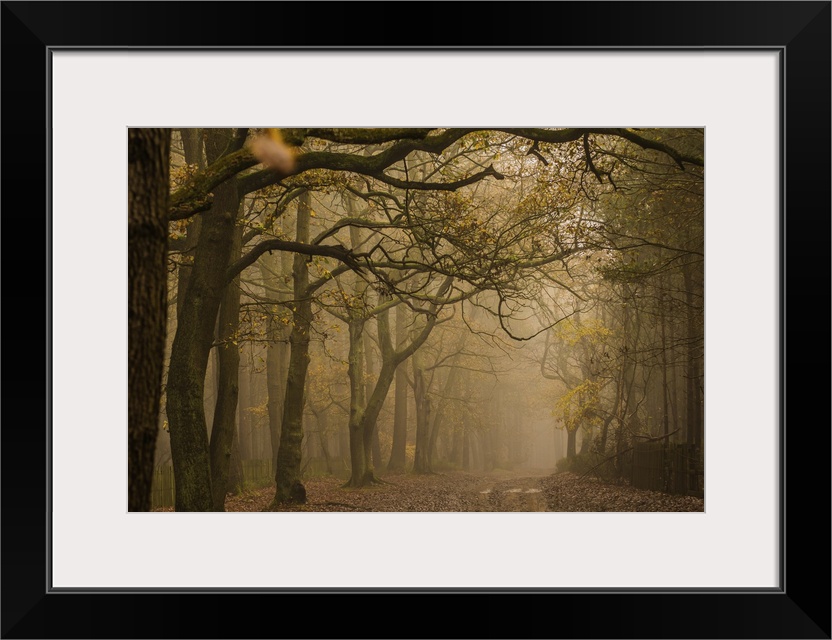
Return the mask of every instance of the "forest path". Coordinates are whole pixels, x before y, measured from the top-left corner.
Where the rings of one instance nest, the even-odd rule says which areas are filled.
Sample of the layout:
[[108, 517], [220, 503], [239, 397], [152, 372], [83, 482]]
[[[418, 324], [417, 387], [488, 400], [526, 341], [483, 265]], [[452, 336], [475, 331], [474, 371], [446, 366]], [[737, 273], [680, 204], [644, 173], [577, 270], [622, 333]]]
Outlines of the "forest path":
[[381, 475], [382, 483], [361, 489], [344, 488], [339, 481], [332, 478], [309, 479], [306, 483], [308, 502], [305, 506], [287, 507], [285, 510], [314, 511], [494, 512], [546, 511], [546, 504], [541, 481], [552, 474], [552, 470], [496, 470], [490, 473], [471, 473], [452, 471], [429, 474], [395, 474]]
[[546, 497], [542, 485], [542, 479], [550, 475], [551, 471], [537, 473], [527, 470], [518, 473], [514, 472], [494, 473], [483, 476], [476, 489], [480, 508], [476, 511], [491, 512], [534, 512], [547, 511]]
[[[663, 512], [704, 511], [704, 501], [699, 498], [672, 495], [636, 489], [625, 485], [606, 485], [592, 478], [583, 478], [571, 473], [554, 474], [550, 471], [522, 469], [512, 471], [498, 470], [488, 473], [470, 473], [455, 471], [423, 475], [409, 473], [381, 475], [382, 483], [360, 489], [344, 488], [342, 479], [331, 476], [307, 479], [304, 483], [307, 491], [307, 503], [303, 505], [282, 505], [278, 511], [325, 512], [551, 512], [659, 511]], [[268, 512], [274, 493], [273, 486], [246, 492], [237, 496], [229, 496], [226, 501], [226, 511]]]

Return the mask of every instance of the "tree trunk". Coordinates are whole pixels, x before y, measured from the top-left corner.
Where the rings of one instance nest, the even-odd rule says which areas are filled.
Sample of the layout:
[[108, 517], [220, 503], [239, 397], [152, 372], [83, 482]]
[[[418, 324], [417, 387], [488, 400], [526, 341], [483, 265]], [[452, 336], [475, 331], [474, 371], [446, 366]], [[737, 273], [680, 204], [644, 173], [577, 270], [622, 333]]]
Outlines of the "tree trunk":
[[452, 439], [451, 450], [449, 456], [451, 463], [460, 469], [462, 465], [462, 447], [464, 426], [457, 425], [453, 432]]
[[[209, 442], [212, 432], [217, 400], [219, 396], [219, 378], [220, 372], [219, 351], [214, 347], [212, 347], [209, 356], [206, 372], [203, 395], [203, 406], [208, 434]], [[217, 320], [214, 332], [214, 338], [213, 343], [216, 344], [219, 339], [219, 316], [217, 316]]]
[[[373, 351], [369, 339], [365, 338], [364, 344], [365, 364], [365, 376], [366, 382], [365, 399], [369, 399], [372, 394], [374, 386], [372, 381], [375, 377], [375, 361], [373, 355]], [[371, 437], [371, 451], [364, 454], [367, 455], [372, 454], [372, 465], [373, 469], [378, 468], [382, 466], [379, 433], [378, 427], [373, 430]]]
[[279, 449], [280, 436], [285, 396], [285, 382], [287, 378], [288, 370], [281, 366], [283, 346], [282, 341], [286, 338], [283, 334], [283, 326], [279, 319], [269, 316], [267, 333], [269, 342], [266, 353], [267, 404], [270, 440], [271, 444], [271, 454], [273, 465], [276, 469], [277, 453]]
[[[360, 414], [353, 418], [351, 406], [350, 441], [352, 457], [352, 466], [351, 475], [348, 485], [356, 487], [365, 486], [375, 481], [374, 470], [371, 463], [371, 445], [376, 427], [377, 420], [395, 376], [395, 372], [400, 362], [406, 358], [408, 354], [404, 352], [387, 353], [387, 357], [383, 359], [377, 380]], [[379, 313], [378, 320], [380, 339], [385, 335], [389, 340], [388, 310]], [[354, 419], [358, 420], [357, 428], [353, 431], [352, 424]], [[353, 450], [353, 439], [360, 439], [356, 446]], [[418, 338], [411, 346], [422, 343]]]
[[[176, 491], [176, 511], [211, 511], [213, 506], [209, 449], [204, 406], [204, 387], [208, 360], [213, 341], [218, 309], [226, 284], [225, 275], [230, 258], [239, 199], [236, 183], [233, 179], [214, 188], [214, 202], [211, 208], [202, 214], [202, 225], [189, 284], [184, 297], [172, 347], [167, 387], [167, 403]], [[214, 148], [228, 149], [229, 130], [213, 130], [209, 138]], [[214, 161], [220, 154], [215, 153], [209, 160]]]
[[327, 473], [331, 475], [334, 473], [328, 442], [328, 423], [327, 410], [325, 409], [319, 412], [313, 411], [318, 425], [318, 432], [320, 447], [325, 461]]
[[687, 402], [686, 418], [688, 438], [688, 443], [696, 445], [701, 443], [702, 424], [701, 397], [698, 361], [699, 355], [699, 341], [700, 337], [697, 328], [696, 308], [694, 301], [694, 287], [692, 269], [690, 265], [686, 264], [683, 269], [686, 299], [687, 345], [687, 392], [686, 396]]
[[178, 130], [182, 139], [185, 162], [188, 164], [196, 164], [199, 169], [205, 169], [205, 161], [203, 143], [203, 130], [198, 128], [183, 128]]
[[375, 428], [372, 433], [372, 459], [373, 467], [377, 468], [382, 466], [382, 454], [380, 440], [379, 429]]
[[[390, 301], [390, 297], [384, 294], [379, 294], [379, 303], [382, 308], [377, 314], [378, 335], [382, 358], [382, 364], [379, 375], [363, 414], [360, 430], [363, 438], [365, 466], [369, 465], [370, 444], [377, 424], [377, 420], [395, 376], [396, 368], [415, 353], [424, 343], [436, 324], [438, 304], [432, 304], [431, 312], [423, 328], [413, 338], [408, 345], [397, 350], [393, 348], [389, 324], [389, 306], [384, 306]], [[361, 481], [360, 487], [374, 480], [372, 469], [368, 468], [361, 476], [353, 469], [350, 483]], [[452, 282], [452, 277], [447, 277], [437, 292], [437, 297], [444, 296]]]
[[167, 259], [170, 129], [136, 129], [130, 128], [128, 132], [128, 405], [128, 511], [149, 511], [151, 507], [151, 487], [160, 408], [162, 375], [165, 349], [167, 303]]
[[[267, 328], [268, 343], [266, 355], [267, 404], [273, 468], [276, 468], [285, 398], [285, 386], [288, 374], [289, 350], [289, 336], [291, 329], [288, 322], [283, 321], [285, 309], [278, 309], [279, 316], [270, 313]], [[291, 276], [292, 268], [292, 255], [287, 252], [282, 252], [278, 260], [265, 255], [260, 258], [261, 277], [267, 296], [274, 295], [279, 301], [288, 302], [292, 296], [288, 291], [284, 292], [287, 286], [285, 279]], [[284, 215], [284, 222], [288, 217]]]
[[370, 469], [370, 462], [365, 445], [363, 420], [365, 405], [364, 367], [364, 328], [365, 320], [361, 317], [350, 319], [349, 326], [349, 342], [348, 373], [350, 388], [350, 409], [349, 420], [351, 475], [349, 485], [357, 487], [366, 484], [369, 479], [367, 475], [373, 473]]
[[473, 471], [485, 470], [484, 454], [483, 449], [483, 434], [481, 430], [477, 432], [471, 432], [470, 445], [472, 457], [471, 463]]
[[581, 441], [580, 454], [585, 454], [589, 452], [592, 438], [592, 428], [590, 427], [581, 432]]
[[[369, 460], [369, 448], [377, 420], [395, 376], [396, 369], [417, 351], [426, 340], [436, 323], [436, 305], [422, 330], [415, 336], [407, 346], [397, 350], [393, 350], [389, 325], [389, 307], [380, 311], [377, 316], [378, 335], [382, 354], [382, 365], [372, 393], [366, 404], [360, 428], [363, 437], [365, 465]], [[362, 486], [374, 480], [372, 469], [366, 470], [361, 476], [353, 469], [350, 484], [360, 481], [357, 486]], [[449, 277], [439, 289], [438, 296], [443, 296], [453, 281]], [[380, 295], [380, 304], [384, 304], [387, 300], [384, 295]]]
[[228, 491], [236, 495], [240, 493], [244, 487], [244, 477], [242, 463], [241, 451], [239, 437], [237, 430], [235, 429], [233, 435], [229, 473], [228, 476]]
[[[454, 389], [457, 385], [460, 369], [452, 365], [457, 361], [454, 357], [450, 362], [451, 368], [444, 385], [444, 390], [433, 417], [433, 422], [429, 437], [428, 446], [428, 458], [431, 463], [431, 468], [436, 460], [437, 442], [442, 423], [449, 401], [449, 397], [452, 397]], [[464, 346], [464, 340], [460, 343]]]
[[480, 439], [482, 464], [484, 471], [488, 472], [492, 471], [495, 467], [494, 440], [494, 427], [492, 427], [482, 433], [482, 437]]
[[[376, 384], [364, 410], [360, 429], [363, 440], [364, 460], [368, 463], [370, 446], [376, 426], [378, 417], [385, 401], [388, 391], [394, 380], [396, 365], [392, 362], [386, 362], [382, 364]], [[353, 472], [350, 483], [353, 486], [365, 486], [375, 480], [374, 472], [371, 465], [367, 464], [362, 476]], [[352, 484], [361, 479], [360, 484]]]
[[[370, 483], [374, 478], [374, 463], [379, 463], [379, 455], [373, 450], [378, 438], [374, 429], [365, 432], [364, 412], [366, 403], [373, 391], [373, 383], [369, 381], [372, 374], [372, 360], [370, 352], [366, 345], [364, 333], [368, 317], [364, 308], [349, 308], [348, 312], [350, 316], [349, 325], [349, 363], [348, 372], [350, 384], [350, 412], [349, 421], [351, 468], [350, 486], [363, 486]], [[367, 284], [355, 273], [352, 288], [356, 300], [365, 300]], [[350, 231], [351, 247], [357, 251], [361, 245], [361, 235], [359, 227], [351, 226]], [[354, 197], [350, 195], [346, 201], [349, 217], [356, 217]]]
[[349, 433], [348, 420], [347, 424], [341, 423], [337, 431], [338, 442], [339, 460], [340, 460], [339, 471], [347, 471], [349, 468]]
[[[242, 364], [238, 375], [239, 381], [238, 412], [238, 433], [240, 457], [244, 460], [252, 459], [251, 427], [252, 419], [251, 413], [247, 410], [252, 406], [251, 399], [251, 386], [250, 381], [251, 373], [246, 364]], [[251, 349], [250, 342], [246, 349], [250, 355]]]
[[577, 453], [576, 443], [577, 429], [567, 430], [567, 452], [566, 454], [567, 458], [572, 458], [576, 457]]
[[414, 392], [416, 407], [416, 443], [413, 473], [432, 473], [429, 453], [429, 432], [431, 408], [424, 377], [424, 373], [417, 358], [413, 358]]
[[[676, 356], [674, 347], [673, 360], [670, 371], [671, 377], [671, 385], [670, 404], [673, 422], [673, 431], [677, 431], [684, 426], [680, 424], [679, 388], [680, 384]], [[671, 331], [670, 341], [673, 346], [675, 343], [675, 337], [674, 326], [672, 323], [670, 327]], [[677, 440], [685, 441], [683, 434], [677, 433], [676, 436]]]
[[471, 438], [467, 423], [464, 423], [463, 430], [462, 459], [462, 470], [467, 471], [471, 470], [470, 457], [470, 440]]
[[[303, 419], [305, 382], [310, 359], [309, 352], [310, 332], [312, 320], [312, 303], [309, 292], [309, 275], [306, 256], [295, 254], [293, 260], [292, 278], [293, 282], [293, 325], [290, 337], [290, 353], [276, 470], [276, 491], [274, 500], [276, 504], [289, 502], [306, 503], [306, 492], [301, 480], [301, 447], [303, 436]], [[310, 192], [304, 192], [298, 199], [296, 242], [308, 244], [310, 239]]]
[[[395, 400], [393, 433], [391, 453], [387, 468], [391, 471], [401, 471], [405, 469], [408, 413], [408, 386], [406, 369], [401, 365], [396, 369], [395, 382]], [[407, 318], [406, 305], [397, 305], [396, 310], [396, 328], [397, 348], [401, 348], [407, 336], [407, 330], [405, 325]]]
[[558, 428], [553, 429], [554, 438], [553, 442], [555, 458], [555, 464], [564, 457], [563, 430]]
[[599, 441], [598, 452], [602, 455], [606, 455], [606, 449], [609, 427], [616, 416], [614, 412], [615, 410], [615, 405], [612, 412], [606, 418], [601, 426], [600, 432], [601, 432]]
[[[188, 220], [185, 233], [184, 245], [181, 250], [181, 256], [182, 260], [177, 271], [177, 296], [176, 301], [177, 317], [181, 312], [182, 306], [190, 277], [192, 268], [188, 261], [193, 260], [195, 247], [198, 243], [199, 233], [201, 226], [201, 216], [197, 215]], [[187, 128], [179, 130], [183, 143], [185, 162], [190, 165], [196, 165], [200, 170], [205, 168], [205, 157], [203, 148], [202, 129]]]
[[[210, 451], [212, 478], [213, 507], [215, 511], [224, 511], [225, 498], [228, 491], [228, 478], [232, 452], [232, 445], [236, 428], [235, 420], [237, 408], [239, 385], [240, 351], [239, 344], [240, 310], [240, 293], [239, 276], [225, 290], [219, 314], [219, 343], [217, 347], [219, 367], [216, 404], [210, 441]], [[235, 229], [230, 261], [237, 260], [241, 256], [242, 227], [238, 225]]]

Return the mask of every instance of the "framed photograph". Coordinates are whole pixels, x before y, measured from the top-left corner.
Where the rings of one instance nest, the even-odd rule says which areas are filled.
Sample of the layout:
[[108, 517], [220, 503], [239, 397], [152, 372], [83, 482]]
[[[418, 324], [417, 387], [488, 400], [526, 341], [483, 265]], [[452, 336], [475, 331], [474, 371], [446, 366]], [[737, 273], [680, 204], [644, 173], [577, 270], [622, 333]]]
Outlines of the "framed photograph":
[[[26, 343], [24, 354], [7, 351], [6, 419], [3, 430], [2, 637], [92, 637], [423, 636], [742, 638], [830, 638], [830, 621], [828, 368], [830, 195], [830, 2], [340, 3], [79, 3], [3, 2], [5, 222], [7, 239], [6, 346]], [[547, 513], [359, 512], [160, 513], [128, 508], [128, 323], [128, 163], [128, 131], [173, 128], [184, 151], [186, 132], [207, 127], [237, 132], [242, 126], [282, 147], [291, 128], [327, 127], [327, 143], [352, 142], [337, 131], [411, 130], [572, 131], [583, 170], [596, 183], [611, 184], [616, 161], [631, 167], [636, 161], [590, 137], [613, 132], [661, 154], [670, 131], [695, 151], [667, 153], [673, 164], [698, 166], [704, 181], [704, 369], [700, 373], [704, 431], [692, 436], [704, 453], [704, 504], [687, 512], [549, 508]], [[381, 618], [353, 622], [355, 601], [341, 596], [387, 595], [382, 604], [407, 627], [392, 631]], [[302, 596], [331, 615], [287, 627], [268, 611], [292, 612]], [[569, 157], [545, 152], [532, 135], [521, 151], [546, 168]], [[388, 184], [412, 191], [430, 177], [390, 173]], [[45, 331], [15, 331], [17, 314], [46, 319]], [[187, 202], [208, 211], [220, 197], [213, 185]], [[670, 438], [668, 425], [639, 430], [645, 440]], [[448, 163], [442, 180], [475, 180], [476, 168], [454, 177]], [[459, 629], [441, 626], [473, 605]], [[395, 281], [377, 296], [401, 294]], [[481, 168], [487, 178], [502, 171], [495, 165]], [[187, 160], [177, 168], [187, 184]], [[431, 616], [419, 611], [429, 596]], [[256, 156], [279, 167], [281, 158]], [[347, 265], [357, 254], [336, 255]]]

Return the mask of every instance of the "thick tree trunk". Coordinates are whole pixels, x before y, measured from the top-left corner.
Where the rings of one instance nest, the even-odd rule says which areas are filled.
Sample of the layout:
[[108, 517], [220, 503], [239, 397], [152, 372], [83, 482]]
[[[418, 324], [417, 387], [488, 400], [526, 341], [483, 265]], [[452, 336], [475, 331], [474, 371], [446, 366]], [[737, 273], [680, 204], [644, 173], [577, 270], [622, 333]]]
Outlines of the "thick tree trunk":
[[[292, 275], [293, 283], [293, 325], [290, 337], [290, 353], [276, 470], [276, 491], [274, 500], [276, 504], [289, 502], [302, 503], [306, 502], [306, 492], [301, 480], [301, 447], [303, 436], [303, 419], [305, 382], [310, 359], [309, 352], [310, 332], [312, 320], [312, 303], [309, 292], [309, 275], [306, 256], [294, 254]], [[296, 242], [308, 244], [310, 237], [310, 195], [305, 191], [298, 200]]]
[[[235, 419], [237, 411], [239, 384], [240, 351], [239, 344], [240, 312], [240, 289], [238, 276], [225, 290], [219, 314], [219, 344], [217, 348], [219, 367], [216, 404], [210, 441], [210, 451], [212, 483], [213, 507], [215, 511], [224, 511], [225, 497], [228, 491], [228, 480], [232, 451], [232, 444], [236, 428]], [[237, 260], [241, 256], [242, 227], [238, 225], [235, 229], [230, 261]]]
[[128, 384], [128, 511], [149, 511], [151, 507], [151, 485], [159, 417], [166, 331], [167, 257], [170, 129], [134, 129], [128, 130]]
[[[209, 355], [213, 341], [218, 309], [226, 284], [225, 274], [230, 258], [239, 199], [235, 181], [227, 181], [214, 189], [215, 199], [212, 207], [203, 214], [199, 243], [196, 248], [191, 276], [183, 301], [172, 348], [167, 387], [167, 410], [169, 419], [174, 473], [176, 480], [176, 511], [211, 511], [213, 506], [208, 440], [204, 404], [204, 386]], [[209, 138], [215, 148], [228, 148], [228, 130], [214, 130]], [[215, 153], [212, 161], [220, 155]]]

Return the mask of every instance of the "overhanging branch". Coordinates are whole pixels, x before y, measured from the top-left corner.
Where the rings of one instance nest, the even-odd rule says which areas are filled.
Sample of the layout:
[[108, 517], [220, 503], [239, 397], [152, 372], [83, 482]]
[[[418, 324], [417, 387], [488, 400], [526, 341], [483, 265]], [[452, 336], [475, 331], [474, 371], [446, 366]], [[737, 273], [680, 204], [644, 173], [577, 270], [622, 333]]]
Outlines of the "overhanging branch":
[[261, 242], [254, 247], [245, 255], [230, 265], [226, 271], [226, 280], [229, 284], [241, 271], [252, 264], [263, 254], [270, 251], [286, 251], [311, 256], [320, 256], [333, 258], [342, 262], [352, 270], [363, 274], [363, 267], [359, 263], [356, 255], [341, 245], [313, 245], [283, 240], [273, 239]]

